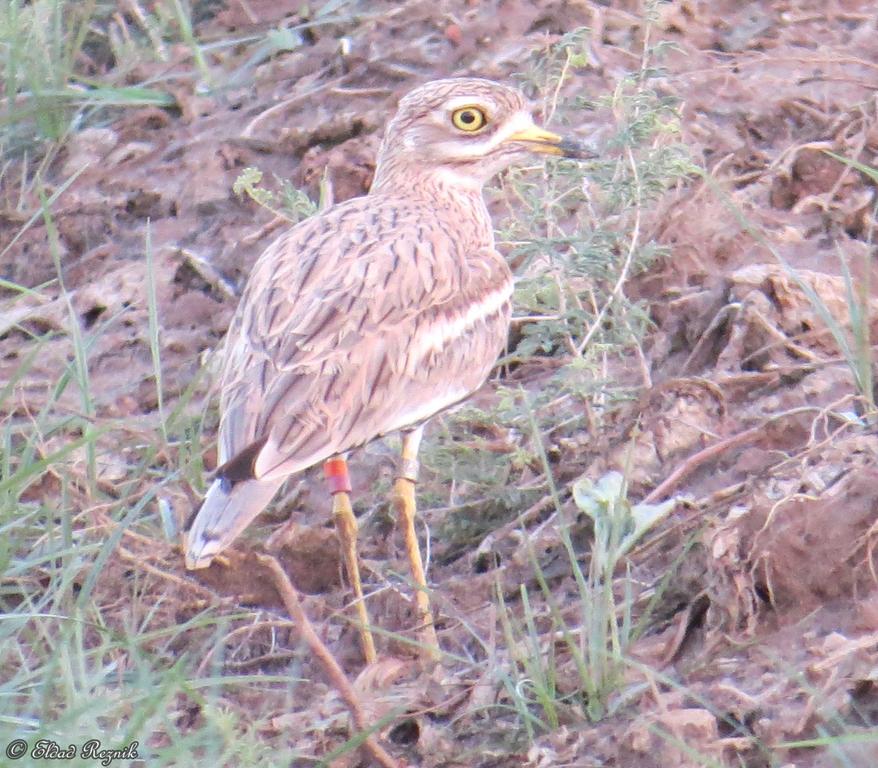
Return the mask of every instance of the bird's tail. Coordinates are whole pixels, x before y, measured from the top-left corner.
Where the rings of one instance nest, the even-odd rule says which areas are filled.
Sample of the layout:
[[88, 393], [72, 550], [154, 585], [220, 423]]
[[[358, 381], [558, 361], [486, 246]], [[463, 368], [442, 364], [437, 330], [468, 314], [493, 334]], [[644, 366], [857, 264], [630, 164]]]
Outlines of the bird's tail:
[[214, 557], [226, 549], [249, 524], [269, 503], [282, 483], [284, 478], [277, 480], [248, 480], [232, 483], [225, 479], [217, 478], [212, 483], [187, 535], [186, 556], [186, 568], [192, 570], [208, 567]]

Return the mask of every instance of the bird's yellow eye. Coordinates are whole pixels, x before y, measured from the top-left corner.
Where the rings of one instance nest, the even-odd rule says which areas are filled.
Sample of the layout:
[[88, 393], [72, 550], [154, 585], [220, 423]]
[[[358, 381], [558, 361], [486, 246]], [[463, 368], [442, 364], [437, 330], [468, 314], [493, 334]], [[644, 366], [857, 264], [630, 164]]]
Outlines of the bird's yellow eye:
[[479, 130], [487, 124], [487, 118], [485, 113], [481, 108], [469, 106], [457, 109], [452, 114], [451, 118], [455, 127], [466, 132], [474, 132]]

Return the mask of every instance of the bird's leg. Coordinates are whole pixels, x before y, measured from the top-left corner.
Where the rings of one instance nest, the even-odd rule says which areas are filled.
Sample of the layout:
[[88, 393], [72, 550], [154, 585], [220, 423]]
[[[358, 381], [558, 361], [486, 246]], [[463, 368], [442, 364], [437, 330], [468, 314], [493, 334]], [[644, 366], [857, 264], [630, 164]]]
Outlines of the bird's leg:
[[346, 459], [337, 455], [324, 463], [324, 472], [326, 480], [333, 497], [332, 511], [341, 544], [345, 567], [355, 597], [354, 604], [360, 625], [360, 635], [363, 654], [368, 665], [375, 662], [377, 658], [374, 641], [371, 633], [369, 619], [364, 600], [357, 551], [357, 540], [358, 524], [351, 505], [350, 496], [351, 487]]
[[419, 465], [417, 458], [419, 446], [423, 432], [423, 427], [403, 433], [402, 453], [399, 471], [394, 488], [394, 498], [405, 539], [405, 544], [416, 591], [415, 595], [425, 652], [432, 659], [439, 659], [439, 650], [419, 545], [415, 528], [416, 503], [415, 490]]

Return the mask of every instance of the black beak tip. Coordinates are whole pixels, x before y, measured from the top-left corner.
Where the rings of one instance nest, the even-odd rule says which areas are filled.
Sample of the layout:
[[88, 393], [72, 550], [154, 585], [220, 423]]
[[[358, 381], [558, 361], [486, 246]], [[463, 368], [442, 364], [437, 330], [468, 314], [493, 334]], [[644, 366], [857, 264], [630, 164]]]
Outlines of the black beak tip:
[[587, 147], [582, 143], [574, 139], [564, 138], [557, 147], [563, 152], [563, 156], [571, 159], [584, 160], [594, 159], [598, 156], [596, 152]]

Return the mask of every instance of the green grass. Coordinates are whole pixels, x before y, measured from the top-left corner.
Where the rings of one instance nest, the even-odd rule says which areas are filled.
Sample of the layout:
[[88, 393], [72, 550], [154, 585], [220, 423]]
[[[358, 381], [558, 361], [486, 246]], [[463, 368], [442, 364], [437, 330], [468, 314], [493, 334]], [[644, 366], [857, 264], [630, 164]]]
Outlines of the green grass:
[[[861, 278], [853, 279], [848, 258], [840, 249], [836, 249], [847, 310], [847, 318], [837, 316], [813, 284], [785, 259], [780, 251], [761, 228], [755, 224], [725, 191], [711, 178], [704, 173], [704, 181], [742, 228], [752, 239], [766, 250], [803, 293], [814, 313], [832, 337], [850, 373], [867, 421], [873, 423], [877, 414], [875, 386], [874, 351], [871, 335], [872, 312], [871, 307], [871, 282], [872, 260], [868, 252], [864, 252], [859, 266]], [[861, 163], [831, 153], [827, 153], [859, 171], [874, 181], [878, 176], [878, 171]], [[873, 233], [869, 231], [869, 243], [873, 243]], [[878, 208], [873, 206], [873, 218]]]
[[[616, 575], [631, 549], [677, 506], [672, 499], [659, 505], [629, 503], [624, 476], [613, 471], [594, 482], [583, 476], [571, 488], [577, 512], [572, 514], [564, 508], [536, 421], [532, 414], [531, 426], [556, 509], [558, 537], [577, 590], [578, 604], [560, 604], [551, 587], [534, 546], [528, 543], [528, 555], [545, 604], [543, 618], [549, 627], [538, 633], [534, 610], [525, 585], [521, 586], [522, 619], [517, 618], [507, 605], [498, 581], [497, 594], [501, 621], [513, 663], [511, 670], [500, 673], [518, 715], [531, 740], [540, 731], [555, 730], [559, 722], [558, 708], [562, 706], [595, 722], [612, 712], [611, 699], [625, 700], [623, 674], [627, 665], [627, 652], [636, 632], [633, 620], [634, 597], [630, 571], [626, 566], [624, 576]], [[570, 533], [581, 517], [588, 518], [594, 537], [585, 568]], [[556, 642], [568, 658], [566, 678], [568, 693], [559, 695]], [[575, 670], [579, 683], [570, 690], [570, 671]], [[641, 624], [649, 621], [649, 608], [639, 616]]]
[[[217, 4], [198, 0], [158, 0], [148, 3], [137, 0], [122, 5], [116, 0], [7, 0], [0, 5], [0, 152], [8, 157], [26, 156], [25, 173], [35, 155], [49, 162], [64, 145], [69, 136], [86, 125], [107, 119], [118, 111], [140, 106], [178, 108], [177, 99], [167, 87], [170, 82], [203, 95], [251, 85], [255, 68], [273, 56], [302, 46], [302, 33], [313, 28], [350, 25], [366, 15], [352, 0], [326, 2], [300, 8], [303, 21], [295, 26], [282, 25], [254, 35], [203, 40], [195, 33], [195, 16], [216, 13]], [[252, 53], [239, 63], [229, 53], [244, 45]]]
[[[286, 701], [298, 682], [294, 664], [284, 675], [220, 675], [229, 624], [252, 621], [253, 615], [192, 613], [190, 618], [173, 620], [174, 602], [137, 563], [148, 563], [151, 553], [133, 554], [138, 544], [151, 539], [164, 549], [155, 514], [157, 494], [180, 479], [169, 465], [159, 472], [158, 456], [165, 443], [160, 432], [140, 433], [149, 441], [129, 453], [128, 475], [121, 489], [110, 489], [100, 482], [101, 459], [114, 456], [132, 437], [131, 425], [96, 416], [88, 351], [114, 318], [109, 318], [86, 333], [67, 298], [69, 362], [37, 411], [21, 411], [13, 397], [36, 359], [59, 339], [54, 332], [34, 341], [14, 378], [0, 391], [0, 407], [4, 412], [0, 469], [0, 607], [0, 740], [4, 747], [16, 737], [33, 744], [44, 738], [65, 746], [98, 738], [105, 749], [117, 749], [138, 741], [138, 755], [150, 765], [184, 765], [211, 759], [222, 765], [275, 765], [275, 759], [292, 760], [299, 754], [294, 748], [267, 744], [258, 733], [263, 724], [226, 694], [263, 688], [280, 702]], [[47, 200], [43, 212], [58, 270], [62, 295], [66, 297], [51, 215]], [[179, 406], [162, 421], [173, 437], [181, 413]], [[74, 412], [62, 405], [72, 388], [76, 391]], [[44, 761], [26, 756], [15, 765], [43, 765]], [[193, 731], [188, 721], [196, 711], [203, 724]], [[199, 674], [196, 661], [213, 658]], [[93, 761], [77, 759], [65, 764], [90, 765]], [[42, 488], [54, 479], [58, 490]]]
[[[876, 403], [874, 363], [874, 354], [871, 337], [871, 323], [873, 319], [871, 308], [871, 283], [872, 261], [868, 254], [864, 254], [861, 265], [861, 279], [855, 281], [852, 277], [846, 257], [839, 251], [838, 256], [844, 282], [849, 322], [847, 328], [836, 318], [814, 292], [805, 290], [810, 302], [830, 331], [845, 359], [854, 379], [857, 389], [865, 404], [869, 417], [874, 419], [876, 412]], [[825, 152], [831, 157], [858, 171], [874, 183], [878, 183], [878, 169], [853, 159], [844, 157], [831, 152]], [[869, 224], [868, 243], [874, 244], [874, 224]], [[871, 210], [872, 223], [878, 215], [878, 203]]]
[[[110, 34], [116, 4], [100, 0], [36, 0], [26, 3], [21, 0], [11, 0], [0, 5], [0, 96], [3, 106], [0, 112], [0, 146], [9, 154], [35, 149], [53, 156], [68, 135], [101, 110], [110, 107], [127, 107], [144, 105], [173, 106], [175, 101], [171, 95], [145, 84], [132, 85], [122, 82], [119, 71], [106, 68], [100, 62], [105, 59], [131, 62], [134, 51], [114, 51]], [[145, 45], [138, 49], [138, 60], [154, 53]]]

